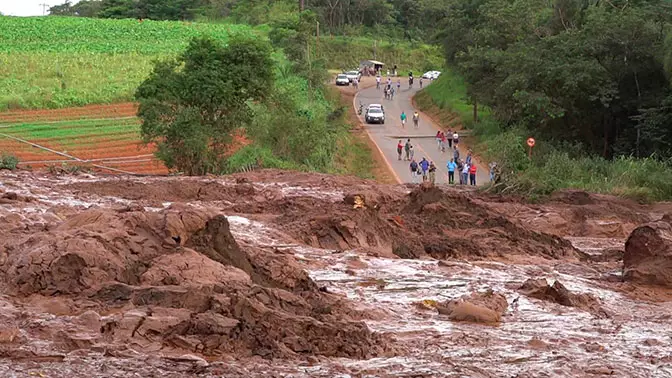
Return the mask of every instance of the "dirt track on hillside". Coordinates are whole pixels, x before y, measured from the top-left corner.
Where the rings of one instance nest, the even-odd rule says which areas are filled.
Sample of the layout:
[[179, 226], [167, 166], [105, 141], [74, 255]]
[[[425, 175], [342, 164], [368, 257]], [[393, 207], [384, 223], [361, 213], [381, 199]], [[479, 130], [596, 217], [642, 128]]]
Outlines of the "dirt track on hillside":
[[670, 313], [669, 289], [621, 281], [623, 241], [637, 225], [655, 220], [672, 210], [670, 204], [641, 205], [620, 199], [577, 192], [562, 192], [543, 204], [528, 204], [514, 199], [485, 196], [472, 191], [381, 184], [349, 177], [275, 171], [261, 171], [220, 178], [137, 178], [0, 173], [0, 263], [3, 313], [0, 325], [0, 370], [6, 376], [129, 376], [269, 376], [265, 371], [288, 376], [333, 377], [343, 373], [353, 376], [478, 376], [590, 376], [604, 374], [638, 377], [671, 371], [666, 355], [671, 341], [658, 336], [672, 331], [664, 315]]

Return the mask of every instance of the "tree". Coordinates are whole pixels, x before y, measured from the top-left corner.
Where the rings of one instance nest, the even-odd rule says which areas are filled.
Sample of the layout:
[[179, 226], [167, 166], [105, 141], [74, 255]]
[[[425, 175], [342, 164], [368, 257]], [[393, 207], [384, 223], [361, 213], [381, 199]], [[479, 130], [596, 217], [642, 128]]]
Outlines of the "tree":
[[175, 168], [190, 175], [198, 175], [221, 172], [225, 169], [227, 146], [235, 129], [246, 126], [252, 119], [248, 101], [262, 101], [272, 89], [274, 68], [269, 44], [261, 39], [233, 35], [225, 46], [210, 38], [195, 38], [177, 59], [158, 62], [149, 77], [137, 88], [136, 97], [140, 104], [138, 114], [142, 121], [141, 133], [145, 143], [156, 143], [158, 150], [157, 155], [170, 168]]
[[49, 10], [49, 15], [60, 16], [69, 16], [92, 17], [96, 17], [102, 9], [102, 2], [99, 0], [83, 0], [73, 5], [70, 0], [66, 0], [63, 4], [51, 7]]

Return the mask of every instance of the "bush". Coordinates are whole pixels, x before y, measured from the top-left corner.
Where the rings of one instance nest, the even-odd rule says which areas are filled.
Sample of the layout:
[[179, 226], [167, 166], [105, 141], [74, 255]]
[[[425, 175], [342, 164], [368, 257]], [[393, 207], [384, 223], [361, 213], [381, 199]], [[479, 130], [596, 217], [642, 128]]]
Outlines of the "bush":
[[8, 154], [3, 154], [0, 158], [0, 169], [3, 169], [14, 170], [18, 167], [19, 160], [16, 156]]

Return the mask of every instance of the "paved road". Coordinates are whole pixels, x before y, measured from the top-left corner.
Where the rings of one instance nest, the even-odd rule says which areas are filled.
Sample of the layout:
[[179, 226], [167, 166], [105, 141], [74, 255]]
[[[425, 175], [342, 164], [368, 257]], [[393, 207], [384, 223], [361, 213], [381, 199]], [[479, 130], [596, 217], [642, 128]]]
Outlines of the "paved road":
[[[354, 103], [358, 107], [360, 101], [365, 106], [372, 103], [379, 103], [384, 106], [386, 121], [384, 125], [375, 124], [366, 126], [368, 133], [380, 149], [398, 178], [403, 183], [412, 182], [408, 161], [399, 161], [396, 148], [400, 138], [404, 143], [409, 137], [414, 148], [416, 161], [420, 161], [423, 157], [434, 162], [437, 167], [437, 173], [436, 177], [437, 183], [448, 183], [446, 163], [452, 158], [452, 153], [439, 151], [435, 138], [436, 133], [440, 128], [421, 112], [418, 130], [413, 127], [412, 116], [414, 109], [411, 102], [411, 98], [419, 89], [417, 78], [412, 89], [408, 89], [408, 79], [402, 79], [401, 91], [397, 92], [393, 100], [384, 100], [382, 90], [378, 90], [374, 87], [363, 89], [356, 95]], [[477, 161], [477, 185], [488, 183], [489, 177], [487, 165]], [[408, 118], [405, 128], [401, 127], [400, 115], [403, 110]], [[466, 147], [462, 143], [459, 147], [461, 159], [465, 158], [467, 154]], [[364, 123], [363, 115], [359, 117]]]

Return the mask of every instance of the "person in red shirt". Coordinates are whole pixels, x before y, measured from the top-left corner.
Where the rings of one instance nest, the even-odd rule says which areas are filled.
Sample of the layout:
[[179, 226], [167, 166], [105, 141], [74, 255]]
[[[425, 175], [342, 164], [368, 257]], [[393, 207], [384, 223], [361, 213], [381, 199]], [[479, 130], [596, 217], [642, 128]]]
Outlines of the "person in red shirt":
[[476, 164], [472, 164], [469, 169], [469, 173], [470, 185], [476, 185], [476, 173], [477, 169]]
[[446, 134], [443, 132], [441, 132], [441, 152], [444, 153], [445, 153], [446, 146], [447, 140]]
[[402, 140], [399, 140], [397, 147], [398, 156], [398, 160], [401, 160], [402, 156], [402, 153], [404, 145], [403, 146]]

